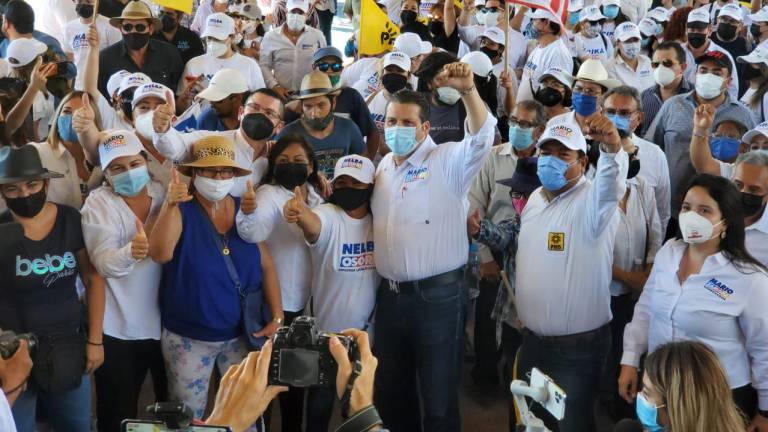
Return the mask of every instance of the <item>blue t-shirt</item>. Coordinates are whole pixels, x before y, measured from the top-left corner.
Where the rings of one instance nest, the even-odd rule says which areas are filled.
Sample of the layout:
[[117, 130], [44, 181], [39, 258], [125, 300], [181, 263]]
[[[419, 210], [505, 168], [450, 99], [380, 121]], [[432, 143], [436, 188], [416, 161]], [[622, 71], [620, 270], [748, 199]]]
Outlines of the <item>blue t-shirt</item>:
[[278, 135], [277, 139], [291, 133], [297, 133], [305, 137], [313, 147], [318, 161], [319, 170], [327, 179], [332, 179], [335, 166], [337, 160], [342, 157], [351, 154], [356, 154], [363, 155], [365, 151], [365, 145], [360, 131], [356, 124], [351, 120], [336, 115], [335, 117], [333, 130], [331, 134], [323, 139], [317, 139], [310, 135], [305, 128], [300, 119], [287, 124]]
[[[161, 317], [163, 327], [176, 334], [198, 340], [219, 342], [233, 339], [243, 334], [242, 317], [239, 293], [228, 272], [221, 249], [213, 236], [220, 236], [196, 200], [179, 204], [182, 217], [182, 233], [174, 251], [172, 260], [164, 265], [161, 283]], [[234, 223], [227, 235], [227, 245], [244, 293], [262, 289], [261, 260], [258, 244], [246, 243], [237, 233]], [[239, 208], [239, 198], [235, 198], [235, 213]]]
[[225, 126], [216, 113], [213, 109], [209, 107], [203, 111], [197, 119], [197, 130], [220, 131], [226, 131], [230, 129]]

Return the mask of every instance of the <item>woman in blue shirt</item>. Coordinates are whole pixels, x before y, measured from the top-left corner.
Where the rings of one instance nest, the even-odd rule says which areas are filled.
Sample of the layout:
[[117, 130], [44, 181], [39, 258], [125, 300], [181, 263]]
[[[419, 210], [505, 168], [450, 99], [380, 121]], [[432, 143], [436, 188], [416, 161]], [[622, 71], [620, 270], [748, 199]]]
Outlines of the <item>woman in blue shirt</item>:
[[[156, 261], [164, 264], [160, 292], [162, 327], [161, 343], [167, 371], [171, 398], [182, 402], [193, 409], [196, 417], [201, 418], [207, 402], [208, 386], [214, 363], [223, 375], [231, 365], [239, 363], [251, 348], [244, 332], [244, 322], [261, 322], [263, 329], [252, 335], [262, 342], [276, 331], [283, 316], [281, 297], [272, 259], [265, 245], [247, 243], [239, 236], [235, 227], [235, 217], [241, 201], [229, 195], [235, 176], [247, 176], [251, 172], [236, 165], [234, 157], [234, 144], [222, 136], [209, 136], [194, 143], [192, 148], [193, 162], [179, 167], [180, 172], [191, 177], [191, 191], [179, 179], [178, 173], [174, 170], [163, 207], [150, 237], [149, 255]], [[242, 316], [241, 297], [261, 294], [271, 313], [272, 321], [265, 313], [249, 311], [249, 317]]]

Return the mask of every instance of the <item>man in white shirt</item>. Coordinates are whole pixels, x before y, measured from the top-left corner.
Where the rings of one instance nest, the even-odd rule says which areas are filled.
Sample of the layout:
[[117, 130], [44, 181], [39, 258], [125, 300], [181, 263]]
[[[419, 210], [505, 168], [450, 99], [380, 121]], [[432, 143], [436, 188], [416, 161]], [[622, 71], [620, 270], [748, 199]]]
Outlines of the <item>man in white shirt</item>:
[[393, 431], [437, 430], [457, 432], [460, 428], [458, 394], [466, 291], [462, 286], [463, 270], [468, 254], [466, 223], [468, 208], [467, 191], [489, 153], [494, 137], [495, 119], [489, 112], [474, 86], [473, 74], [468, 64], [451, 62], [436, 77], [437, 84], [459, 91], [467, 112], [464, 140], [436, 145], [430, 136], [429, 102], [419, 93], [404, 89], [393, 95], [386, 110], [385, 137], [387, 145], [392, 151], [384, 157], [378, 166], [371, 206], [374, 224], [375, 260], [379, 274], [384, 278], [378, 293], [376, 316], [376, 355], [379, 361], [376, 393], [377, 407], [385, 423]]
[[613, 57], [607, 62], [605, 66], [609, 76], [618, 80], [623, 84], [635, 87], [641, 92], [655, 84], [651, 62], [649, 58], [641, 53], [641, 35], [638, 26], [630, 22], [626, 22], [617, 26], [614, 34], [616, 42], [616, 50]]
[[[687, 42], [683, 47], [686, 52], [686, 65], [694, 65], [699, 57], [708, 52], [713, 51], [719, 51], [727, 55], [732, 65], [736, 65], [735, 61], [728, 51], [724, 49], [711, 40], [712, 27], [710, 23], [710, 15], [706, 6], [689, 12], [687, 20]], [[735, 67], [731, 69], [733, 79], [729, 82], [727, 90], [730, 96], [737, 100], [739, 92], [738, 73]], [[696, 81], [696, 68], [692, 67], [688, 67], [685, 71], [685, 79], [693, 85]]]
[[[82, 72], [86, 66], [85, 62], [89, 51], [89, 46], [87, 38], [88, 31], [94, 20], [93, 16], [94, 8], [93, 0], [80, 0], [76, 6], [76, 10], [79, 17], [67, 23], [64, 30], [64, 39], [62, 43], [62, 47], [69, 61], [74, 62], [77, 70], [74, 87], [75, 91], [84, 89], [84, 78]], [[121, 40], [122, 36], [119, 30], [109, 24], [109, 19], [99, 14], [94, 21], [97, 29], [101, 48], [107, 47]]]
[[[592, 413], [602, 369], [610, 346], [610, 285], [612, 277], [613, 247], [619, 221], [618, 200], [626, 189], [627, 156], [622, 148], [618, 131], [611, 120], [595, 111], [579, 125], [571, 116], [563, 115], [551, 120], [537, 144], [539, 150], [538, 175], [543, 186], [532, 194], [522, 214], [516, 261], [516, 306], [523, 328], [523, 343], [518, 355], [517, 377], [525, 377], [534, 366], [551, 377], [567, 394], [564, 419], [558, 422], [546, 411], [534, 405], [533, 410], [551, 430], [559, 426], [560, 432], [579, 432], [596, 430]], [[588, 165], [587, 144], [582, 131], [589, 134], [600, 147], [595, 177], [591, 181], [583, 177]]]
[[287, 16], [286, 22], [280, 26], [272, 29], [266, 33], [262, 41], [260, 57], [260, 64], [267, 86], [273, 89], [285, 99], [290, 91], [298, 90], [305, 75], [311, 72], [313, 54], [318, 49], [326, 46], [325, 37], [321, 31], [305, 25], [306, 15], [309, 8], [308, 0], [288, 0], [286, 4]]
[[[570, 51], [561, 37], [562, 25], [558, 17], [543, 8], [539, 8], [531, 15], [532, 25], [539, 33], [538, 43], [527, 59], [523, 71], [521, 83], [518, 90], [516, 101], [535, 99], [534, 95], [538, 89], [539, 78], [551, 67], [557, 67], [565, 71], [573, 71], [573, 62]], [[516, 13], [525, 13], [527, 8], [522, 6]]]

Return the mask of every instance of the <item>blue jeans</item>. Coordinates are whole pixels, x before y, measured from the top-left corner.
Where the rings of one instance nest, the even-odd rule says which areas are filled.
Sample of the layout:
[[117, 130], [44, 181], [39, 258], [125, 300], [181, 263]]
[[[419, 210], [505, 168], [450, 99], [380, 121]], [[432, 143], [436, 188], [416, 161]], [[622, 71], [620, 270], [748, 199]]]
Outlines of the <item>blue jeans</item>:
[[399, 294], [390, 290], [388, 282], [384, 279], [378, 293], [375, 321], [374, 351], [379, 361], [375, 382], [375, 404], [387, 428], [393, 432], [442, 431], [460, 431], [460, 422], [458, 396], [462, 363], [463, 331], [465, 318], [466, 294], [461, 281], [445, 285]]
[[48, 421], [56, 432], [77, 432], [90, 431], [91, 424], [90, 420], [91, 410], [91, 390], [90, 379], [89, 375], [84, 375], [80, 386], [72, 390], [59, 393], [46, 393], [39, 390], [32, 380], [28, 381], [27, 388], [18, 398], [12, 408], [14, 419], [18, 432], [35, 432], [36, 409], [38, 402], [47, 415]]
[[327, 432], [330, 419], [333, 413], [333, 408], [336, 397], [336, 389], [334, 384], [334, 387], [322, 387], [310, 388], [307, 392], [307, 421], [306, 432]]
[[516, 378], [529, 382], [527, 375], [534, 366], [553, 379], [556, 384], [564, 390], [567, 395], [564, 420], [557, 422], [539, 403], [533, 403], [531, 410], [554, 432], [580, 432], [596, 430], [593, 409], [599, 387], [601, 375], [611, 343], [610, 328], [608, 324], [590, 332], [553, 339], [541, 338], [524, 329], [522, 346], [518, 355]]

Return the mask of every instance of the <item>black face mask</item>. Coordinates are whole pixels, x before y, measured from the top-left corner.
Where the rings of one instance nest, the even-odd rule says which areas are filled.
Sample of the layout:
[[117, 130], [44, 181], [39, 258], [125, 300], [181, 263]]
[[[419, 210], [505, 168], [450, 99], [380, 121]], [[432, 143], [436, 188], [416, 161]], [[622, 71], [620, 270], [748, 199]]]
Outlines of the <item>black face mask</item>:
[[705, 44], [706, 40], [706, 35], [699, 33], [694, 33], [689, 32], [687, 35], [688, 39], [688, 43], [694, 48], [699, 48]]
[[535, 95], [535, 99], [545, 106], [547, 107], [551, 107], [555, 106], [563, 101], [563, 95], [557, 90], [549, 87], [541, 86], [538, 90]]
[[760, 28], [757, 24], [752, 24], [749, 29], [750, 33], [755, 40], [757, 42], [761, 33]]
[[631, 179], [635, 177], [636, 177], [640, 170], [640, 161], [635, 154], [630, 158], [629, 162], [627, 175], [627, 179]]
[[311, 118], [305, 115], [302, 116], [302, 120], [312, 129], [317, 131], [321, 131], [326, 129], [334, 119], [334, 114], [332, 110], [325, 117], [317, 118]]
[[483, 53], [489, 57], [492, 61], [494, 59], [500, 54], [498, 50], [493, 50], [487, 47], [481, 47], [479, 51]]
[[26, 197], [12, 198], [5, 198], [7, 206], [12, 212], [18, 216], [26, 218], [31, 218], [40, 213], [44, 206], [47, 198], [45, 187], [42, 187], [40, 191]]
[[744, 214], [745, 217], [750, 217], [755, 215], [763, 209], [764, 207], [763, 201], [764, 197], [758, 195], [742, 192], [741, 195], [741, 201]]
[[444, 23], [439, 21], [431, 21], [429, 24], [429, 30], [432, 35], [437, 36], [444, 35]]
[[295, 190], [295, 187], [303, 185], [307, 181], [308, 175], [308, 165], [299, 163], [283, 163], [275, 165], [274, 176], [277, 182], [283, 187], [291, 191]]
[[176, 19], [172, 16], [166, 14], [162, 14], [160, 18], [161, 18], [162, 26], [162, 31], [166, 32], [170, 32], [176, 29], [177, 25]]
[[77, 4], [75, 9], [77, 14], [81, 17], [84, 18], [90, 18], [93, 16], [94, 10], [94, 5], [80, 3], [78, 4]]
[[370, 195], [371, 188], [365, 189], [343, 188], [334, 189], [331, 197], [331, 201], [346, 211], [351, 211], [356, 209], [368, 202]]
[[262, 36], [262, 38], [265, 34], [265, 31], [263, 25], [261, 24], [259, 24], [256, 29], [256, 32], [257, 36]]
[[393, 94], [402, 89], [406, 87], [407, 83], [407, 78], [403, 75], [395, 73], [387, 73], [382, 76], [381, 80], [383, 85], [387, 92]]
[[762, 76], [760, 69], [758, 69], [754, 68], [749, 65], [746, 65], [743, 69], [743, 73], [740, 77], [747, 81], [754, 79], [759, 78]]
[[274, 125], [270, 119], [265, 114], [259, 113], [251, 113], [243, 116], [241, 123], [241, 128], [247, 137], [254, 140], [262, 140], [272, 136], [274, 129]]
[[415, 22], [417, 18], [417, 12], [408, 10], [406, 10], [401, 12], [400, 16], [402, 24], [405, 25], [411, 24]]
[[123, 35], [123, 41], [128, 48], [132, 50], [138, 50], [144, 47], [149, 43], [150, 35], [149, 33], [128, 33]]
[[734, 25], [727, 23], [722, 23], [718, 24], [717, 34], [720, 39], [725, 41], [729, 41], [735, 38], [737, 29]]

